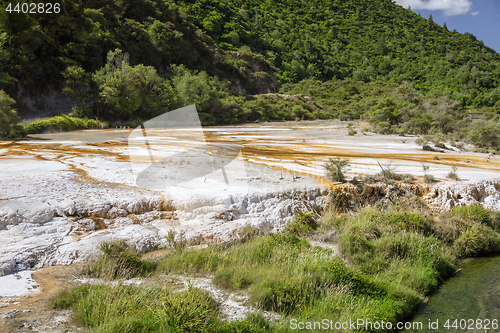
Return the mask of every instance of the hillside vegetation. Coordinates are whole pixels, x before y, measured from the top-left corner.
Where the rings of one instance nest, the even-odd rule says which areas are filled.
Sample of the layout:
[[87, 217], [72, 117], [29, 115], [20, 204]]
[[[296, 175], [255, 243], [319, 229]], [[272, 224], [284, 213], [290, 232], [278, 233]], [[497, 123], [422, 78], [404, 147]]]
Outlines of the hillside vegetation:
[[493, 106], [500, 98], [500, 55], [486, 46], [473, 35], [451, 32], [433, 22], [395, 4], [391, 0], [327, 1], [322, 0], [300, 1], [271, 0], [265, 1], [249, 0], [245, 1], [225, 0], [220, 1], [206, 0], [198, 1], [190, 0], [181, 2], [188, 15], [203, 32], [211, 36], [221, 48], [231, 50], [244, 48], [263, 54], [274, 65], [280, 69], [278, 74], [281, 82], [297, 82], [303, 79], [315, 77], [322, 81], [351, 78], [358, 81], [371, 82], [379, 80], [400, 84], [406, 81], [414, 83], [417, 90], [458, 99], [468, 105]]
[[[0, 4], [0, 88], [8, 94], [2, 99], [13, 98], [19, 102], [14, 106], [23, 113], [31, 107], [24, 102], [27, 96], [33, 99], [55, 92], [62, 92], [74, 100], [74, 115], [117, 123], [134, 124], [170, 110], [192, 103], [197, 104], [203, 124], [217, 124], [256, 121], [338, 118], [346, 120], [367, 118], [375, 131], [386, 133], [434, 134], [442, 140], [462, 140], [496, 152], [500, 146], [499, 127], [500, 99], [500, 55], [486, 46], [473, 35], [454, 32], [387, 0], [334, 1], [234, 0], [171, 1], [167, 0], [100, 0], [80, 1], [64, 0], [59, 14], [26, 14], [6, 11], [7, 3]], [[476, 120], [469, 119], [470, 112], [483, 114]], [[22, 129], [16, 128], [15, 135], [23, 134]], [[11, 123], [17, 117], [5, 116]]]

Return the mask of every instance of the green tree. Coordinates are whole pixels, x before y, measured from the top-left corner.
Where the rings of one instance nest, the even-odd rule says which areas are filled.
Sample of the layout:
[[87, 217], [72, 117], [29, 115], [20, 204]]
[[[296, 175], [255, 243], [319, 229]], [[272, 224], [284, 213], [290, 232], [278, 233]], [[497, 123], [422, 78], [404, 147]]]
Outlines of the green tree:
[[[389, 98], [386, 98], [380, 102], [376, 105], [371, 108], [368, 114], [368, 118], [369, 122], [376, 125], [383, 124], [383, 127], [378, 130], [385, 133], [391, 131], [391, 126], [397, 125], [400, 117], [400, 110], [399, 106], [395, 103], [393, 99]], [[388, 129], [387, 124], [390, 125]]]
[[173, 29], [174, 28], [173, 24], [169, 23], [163, 23], [157, 20], [156, 20], [149, 26], [148, 30], [151, 40], [163, 57], [171, 61], [178, 61], [181, 53], [181, 49], [180, 47], [183, 43], [182, 39], [183, 35], [182, 33]]
[[0, 90], [0, 137], [4, 137], [9, 136], [12, 128], [13, 123], [19, 118], [16, 111], [12, 106], [16, 102], [11, 97], [2, 90]]
[[[171, 79], [172, 85], [175, 89], [177, 100], [177, 107], [195, 104], [201, 117], [202, 123], [207, 124], [213, 124], [216, 122], [234, 122], [233, 118], [237, 118], [237, 114], [234, 114], [235, 110], [234, 105], [231, 101], [231, 95], [233, 94], [228, 87], [227, 84], [220, 81], [217, 78], [209, 76], [205, 71], [198, 72], [189, 70], [182, 66], [175, 66], [173, 71], [174, 75]], [[230, 112], [228, 115], [226, 112]]]
[[94, 107], [94, 115], [110, 120], [120, 119], [125, 120], [150, 118], [167, 111], [172, 97], [169, 93], [168, 85], [165, 82], [157, 73], [153, 67], [141, 65], [134, 66], [130, 66], [127, 54], [118, 49], [108, 52], [107, 64], [92, 76], [97, 86], [98, 93]]
[[6, 32], [2, 32], [2, 30], [0, 27], [0, 86], [5, 85], [18, 81], [13, 78], [7, 73], [3, 71], [3, 68], [2, 63], [6, 62], [7, 56], [7, 51], [5, 47], [4, 49], [4, 46], [7, 42], [8, 36]]
[[90, 75], [82, 68], [79, 66], [73, 65], [67, 67], [65, 71], [63, 72], [63, 76], [66, 80], [66, 86], [63, 90], [63, 93], [75, 99], [76, 103], [78, 104], [82, 103], [86, 96], [86, 92], [89, 88], [90, 80]]

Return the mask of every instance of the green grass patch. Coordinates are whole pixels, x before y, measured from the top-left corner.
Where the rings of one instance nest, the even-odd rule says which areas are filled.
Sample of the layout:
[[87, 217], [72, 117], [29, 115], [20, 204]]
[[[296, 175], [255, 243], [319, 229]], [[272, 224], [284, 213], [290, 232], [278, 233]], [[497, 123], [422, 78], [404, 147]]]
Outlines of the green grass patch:
[[[259, 235], [250, 240], [223, 246], [216, 246], [201, 250], [170, 253], [159, 265], [159, 269], [166, 272], [189, 273], [209, 272], [214, 274], [214, 283], [220, 287], [232, 290], [243, 290], [249, 293], [251, 303], [261, 309], [275, 311], [288, 318], [327, 318], [336, 319], [346, 317], [340, 308], [343, 303], [335, 304], [334, 308], [326, 309], [326, 305], [338, 302], [352, 302], [353, 312], [348, 314], [361, 318], [366, 315], [383, 320], [401, 319], [408, 315], [420, 301], [420, 297], [408, 288], [396, 288], [376, 276], [372, 277], [357, 268], [349, 267], [329, 249], [311, 246], [307, 241], [287, 232], [277, 234]], [[376, 311], [372, 304], [385, 305], [384, 312]], [[285, 324], [272, 327], [279, 331], [288, 330]], [[289, 229], [295, 231], [295, 226]]]
[[[180, 331], [205, 332], [253, 332], [264, 331], [291, 332], [290, 320], [305, 321], [319, 321], [326, 319], [340, 322], [359, 319], [392, 322], [407, 320], [426, 297], [455, 272], [459, 258], [500, 252], [500, 234], [496, 232], [500, 214], [489, 212], [480, 206], [458, 207], [437, 216], [420, 205], [400, 205], [378, 208], [363, 208], [355, 213], [339, 214], [337, 210], [318, 219], [310, 212], [300, 214], [280, 233], [268, 234], [246, 226], [237, 240], [201, 249], [184, 248], [171, 251], [155, 267], [153, 263], [139, 259], [132, 249], [121, 243], [103, 244], [103, 256], [97, 262], [93, 275], [116, 278], [151, 274], [155, 268], [157, 272], [191, 275], [200, 273], [213, 275], [213, 283], [219, 288], [249, 295], [249, 304], [259, 309], [277, 312], [282, 316], [278, 323], [266, 323], [262, 316], [254, 315], [245, 321], [227, 323], [221, 322], [217, 304], [204, 292], [192, 288], [178, 293], [153, 288], [88, 286], [61, 293], [52, 303], [55, 308], [74, 308], [78, 321], [97, 332], [170, 332], [174, 326]], [[327, 247], [312, 246], [303, 235], [337, 244], [341, 253], [340, 257]]]
[[310, 212], [299, 213], [295, 216], [293, 220], [287, 224], [284, 231], [294, 235], [299, 236], [305, 235], [311, 232], [317, 228], [317, 224], [315, 218], [315, 213], [312, 211], [308, 211]]
[[77, 322], [81, 324], [95, 332], [134, 333], [145, 332], [261, 332], [266, 332], [267, 325], [260, 317], [254, 316], [247, 320], [228, 323], [223, 321], [219, 318], [218, 305], [206, 292], [196, 288], [190, 288], [184, 291], [175, 292], [160, 288], [150, 288], [119, 285], [115, 286], [93, 285], [87, 285], [60, 293], [51, 303], [57, 308], [72, 308], [75, 312]]

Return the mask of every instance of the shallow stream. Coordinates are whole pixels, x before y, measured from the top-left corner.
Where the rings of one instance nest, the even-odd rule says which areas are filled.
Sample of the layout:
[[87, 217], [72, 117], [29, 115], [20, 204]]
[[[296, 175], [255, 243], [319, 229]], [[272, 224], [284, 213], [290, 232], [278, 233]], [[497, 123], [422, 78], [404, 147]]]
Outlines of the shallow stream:
[[[421, 307], [417, 315], [413, 318], [413, 322], [422, 322], [423, 329], [405, 330], [405, 332], [500, 332], [500, 256], [471, 259], [464, 261], [459, 272], [453, 277], [444, 283], [439, 288], [430, 298], [427, 304]], [[445, 326], [448, 320], [449, 329]], [[430, 323], [432, 328], [428, 328]]]

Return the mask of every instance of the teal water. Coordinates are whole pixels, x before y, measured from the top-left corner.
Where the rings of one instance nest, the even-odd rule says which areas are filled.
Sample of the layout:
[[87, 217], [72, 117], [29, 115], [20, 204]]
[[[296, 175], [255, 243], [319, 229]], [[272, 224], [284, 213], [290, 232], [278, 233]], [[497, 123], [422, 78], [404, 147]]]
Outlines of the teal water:
[[[455, 276], [448, 280], [430, 297], [428, 302], [424, 305], [413, 319], [413, 322], [422, 322], [423, 329], [417, 330], [410, 329], [401, 332], [500, 332], [500, 256], [484, 258], [470, 259], [463, 262], [461, 269]], [[445, 327], [447, 320], [450, 327]], [[495, 320], [499, 327], [494, 326]], [[434, 323], [430, 328], [429, 323]], [[455, 322], [456, 327], [452, 327]], [[465, 321], [460, 322], [463, 318]]]

